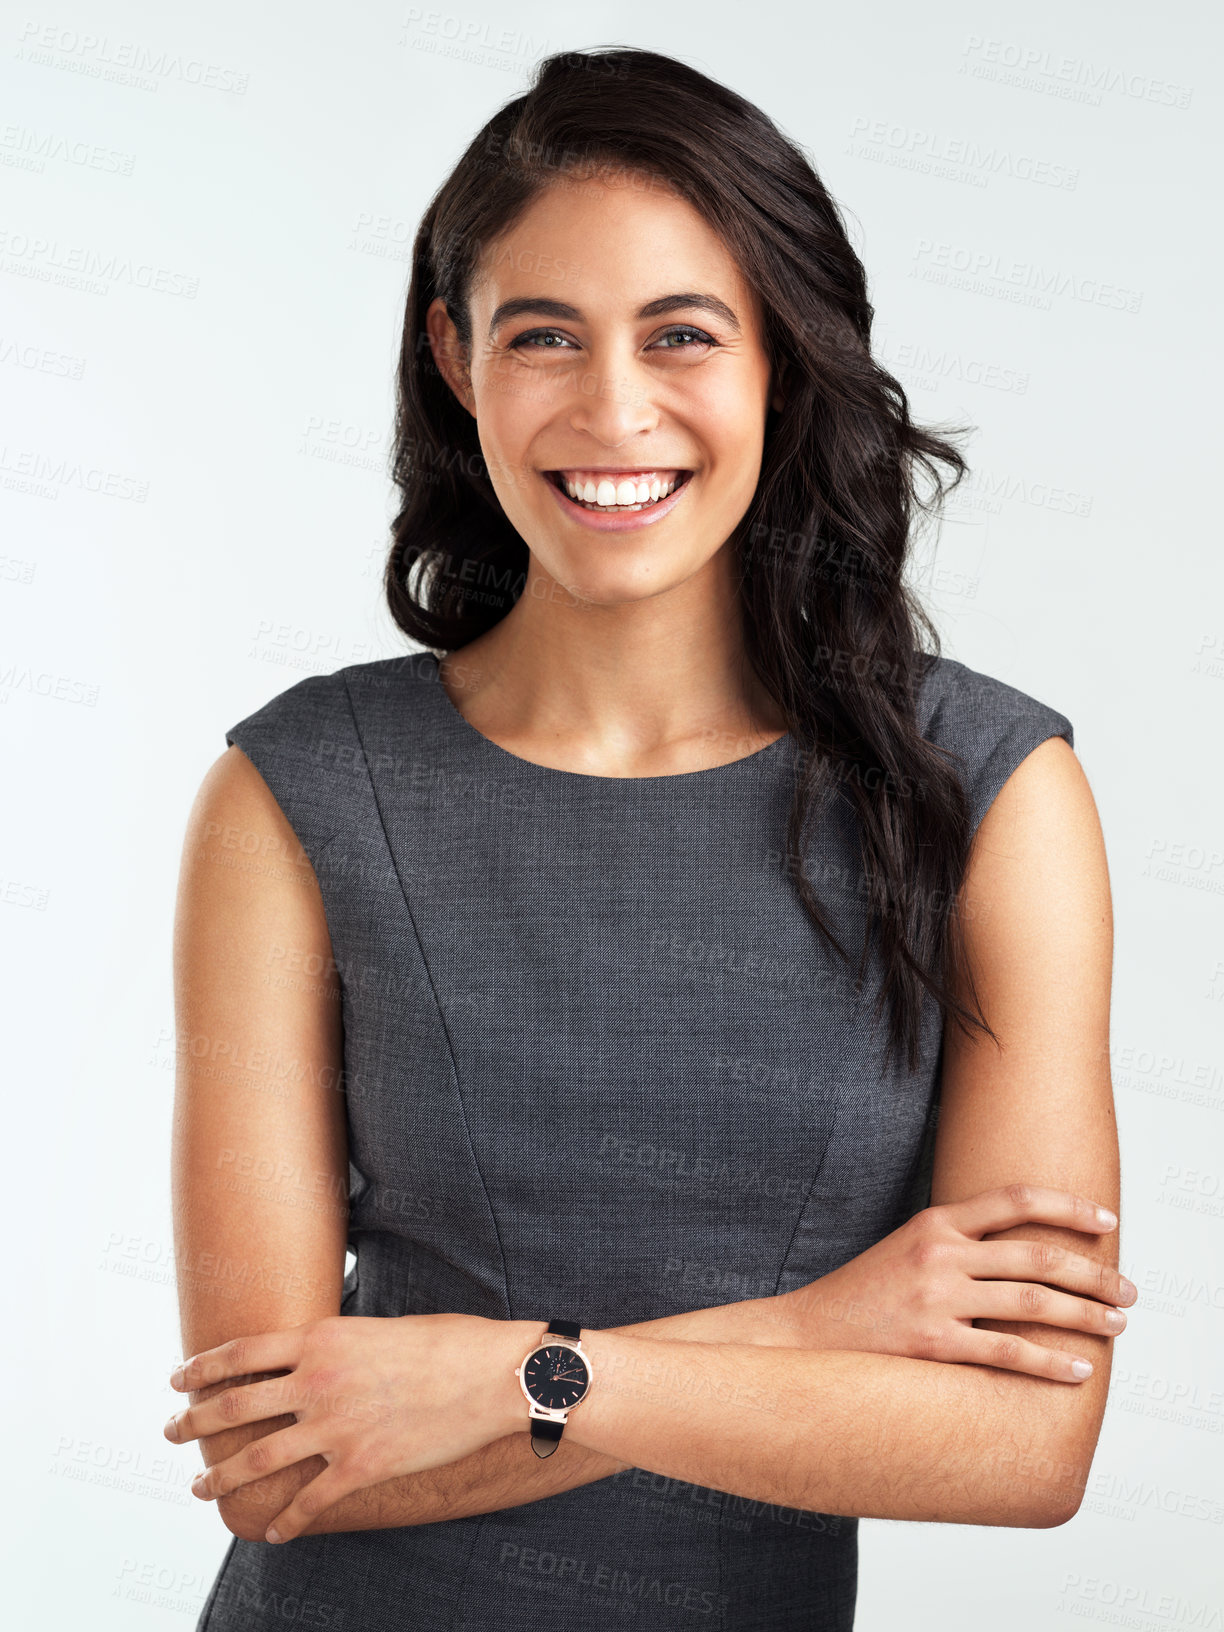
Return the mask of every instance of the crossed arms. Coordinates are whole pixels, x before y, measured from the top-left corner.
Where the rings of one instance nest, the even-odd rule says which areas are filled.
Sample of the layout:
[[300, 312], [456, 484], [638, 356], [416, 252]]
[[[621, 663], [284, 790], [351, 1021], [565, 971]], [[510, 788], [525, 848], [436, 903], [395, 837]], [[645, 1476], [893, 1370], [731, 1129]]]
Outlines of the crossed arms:
[[[560, 1452], [543, 1462], [531, 1455], [524, 1429], [456, 1462], [353, 1491], [313, 1519], [308, 1534], [420, 1524], [521, 1505], [634, 1467], [811, 1511], [870, 1517], [1040, 1527], [1063, 1523], [1079, 1509], [1105, 1409], [1112, 1340], [1097, 1329], [977, 1317], [975, 1329], [1001, 1334], [991, 1365], [873, 1351], [839, 1299], [821, 1293], [855, 1282], [853, 1264], [795, 1293], [707, 1308], [614, 1329], [635, 1369], [633, 1412], [610, 1420], [600, 1450], [567, 1437]], [[335, 1081], [341, 1046], [338, 991], [325, 975], [269, 984], [269, 948], [290, 947], [301, 970], [329, 968], [331, 948], [318, 886], [306, 858], [247, 873], [233, 866], [235, 834], [269, 840], [287, 858], [301, 854], [285, 817], [249, 760], [231, 747], [204, 779], [187, 835], [176, 926], [176, 1002], [180, 1047], [174, 1138], [175, 1220], [185, 1356], [245, 1334], [299, 1325], [339, 1311], [345, 1249], [347, 1156], [343, 1096], [318, 1084]], [[1035, 750], [1007, 782], [980, 825], [963, 891], [978, 993], [1003, 1048], [946, 1028], [932, 1208], [1022, 1182], [1074, 1192], [1119, 1211], [1119, 1162], [1107, 1057], [1112, 927], [1103, 841], [1091, 794], [1071, 748], [1055, 738]], [[1057, 1285], [1061, 1249], [1091, 1260], [1102, 1272], [1098, 1296], [1112, 1302], [1118, 1237], [1028, 1221], [981, 1238], [1029, 1243], [1024, 1312], [1041, 1314], [1043, 1284]], [[254, 1541], [325, 1463], [315, 1456], [218, 1500], [232, 1533]], [[261, 1189], [236, 1201], [229, 1179], [236, 1153], [242, 1165], [284, 1161], [316, 1177], [314, 1205]], [[1016, 1370], [1018, 1339], [1093, 1361], [1094, 1374], [1081, 1384]], [[735, 1391], [747, 1368], [789, 1406], [737, 1438]], [[221, 1430], [200, 1442], [208, 1466], [294, 1420], [289, 1415]], [[256, 1063], [279, 1055], [314, 1063], [288, 1095]], [[246, 1062], [223, 1072], [197, 1062], [218, 1058]], [[677, 1412], [675, 1376], [694, 1382]], [[235, 1386], [229, 1382], [191, 1394], [192, 1404]], [[217, 1264], [241, 1265], [238, 1275], [213, 1273]]]

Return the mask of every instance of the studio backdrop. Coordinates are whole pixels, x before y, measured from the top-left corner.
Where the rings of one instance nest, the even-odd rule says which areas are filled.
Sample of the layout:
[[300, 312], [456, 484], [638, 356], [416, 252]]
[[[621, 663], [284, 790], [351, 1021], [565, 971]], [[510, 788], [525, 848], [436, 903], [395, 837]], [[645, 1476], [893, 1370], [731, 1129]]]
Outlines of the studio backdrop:
[[804, 149], [844, 210], [876, 307], [875, 347], [925, 424], [971, 425], [970, 474], [914, 557], [913, 580], [953, 656], [1068, 715], [1106, 834], [1117, 928], [1111, 1054], [1122, 1158], [1121, 1267], [1141, 1293], [1115, 1350], [1108, 1410], [1082, 1507], [1072, 1522], [1046, 1530], [862, 1521], [858, 1627], [875, 1629], [1224, 1626], [1224, 772], [1224, 576], [1218, 526], [1220, 13], [1205, 1], [835, 6], [761, 3], [414, 5], [67, 3], [9, 11], [0, 28], [0, 511], [0, 699], [8, 774], [2, 870], [11, 1303], [7, 1341], [6, 1621], [14, 1627], [191, 1628], [230, 1538], [215, 1510], [189, 1494], [199, 1449], [162, 1438], [180, 1346], [168, 1152], [175, 1066], [170, 934], [189, 806], [229, 727], [298, 679], [407, 650], [381, 595], [389, 533], [394, 372], [412, 240], [425, 205], [474, 133], [552, 51], [627, 43], [679, 56], [762, 106]]

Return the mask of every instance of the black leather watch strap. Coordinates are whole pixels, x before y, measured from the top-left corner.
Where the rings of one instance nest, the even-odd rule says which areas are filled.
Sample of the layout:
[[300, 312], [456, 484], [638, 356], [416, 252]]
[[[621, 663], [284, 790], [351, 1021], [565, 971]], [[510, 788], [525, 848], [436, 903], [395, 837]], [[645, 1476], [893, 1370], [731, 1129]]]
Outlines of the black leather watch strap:
[[580, 1323], [564, 1320], [555, 1320], [548, 1323], [546, 1336], [548, 1332], [573, 1340], [579, 1340], [581, 1328]]
[[552, 1454], [561, 1440], [565, 1423], [544, 1419], [531, 1419], [531, 1445], [537, 1456], [543, 1458]]

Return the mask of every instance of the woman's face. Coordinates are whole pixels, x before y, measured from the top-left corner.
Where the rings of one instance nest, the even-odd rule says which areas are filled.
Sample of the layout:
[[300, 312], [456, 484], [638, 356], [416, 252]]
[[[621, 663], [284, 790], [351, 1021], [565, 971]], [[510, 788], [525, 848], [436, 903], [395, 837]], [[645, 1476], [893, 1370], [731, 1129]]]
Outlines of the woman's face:
[[[469, 293], [472, 341], [466, 376], [455, 368], [454, 335], [441, 300], [427, 314], [436, 359], [476, 422], [495, 494], [540, 569], [579, 598], [606, 604], [652, 596], [684, 582], [710, 564], [743, 516], [758, 485], [767, 409], [780, 405], [764, 348], [759, 303], [717, 234], [696, 210], [661, 180], [627, 175], [623, 181], [562, 181], [541, 195], [483, 256]], [[575, 484], [579, 499], [562, 495], [562, 482]]]

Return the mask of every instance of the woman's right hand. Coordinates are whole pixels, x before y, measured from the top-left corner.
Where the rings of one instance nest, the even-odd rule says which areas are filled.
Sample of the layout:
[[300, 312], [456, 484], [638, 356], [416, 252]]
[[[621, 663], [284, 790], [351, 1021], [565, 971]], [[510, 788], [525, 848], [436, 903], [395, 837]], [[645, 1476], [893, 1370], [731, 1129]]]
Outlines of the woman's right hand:
[[814, 1347], [880, 1352], [946, 1362], [978, 1363], [1068, 1382], [1084, 1380], [1072, 1368], [1078, 1356], [1016, 1336], [1006, 1338], [1012, 1357], [1005, 1362], [998, 1357], [1001, 1334], [973, 1327], [974, 1319], [1033, 1322], [1114, 1337], [1127, 1325], [1117, 1305], [1134, 1303], [1138, 1291], [1117, 1270], [1053, 1243], [1020, 1240], [982, 1241], [981, 1236], [1032, 1221], [1090, 1234], [1104, 1234], [1117, 1225], [1104, 1220], [1095, 1204], [1076, 1194], [1020, 1182], [986, 1191], [967, 1199], [924, 1209], [863, 1253], [809, 1285], [785, 1295]]

